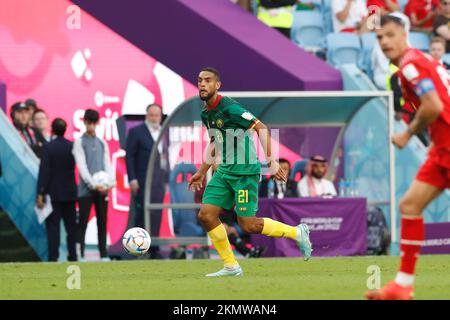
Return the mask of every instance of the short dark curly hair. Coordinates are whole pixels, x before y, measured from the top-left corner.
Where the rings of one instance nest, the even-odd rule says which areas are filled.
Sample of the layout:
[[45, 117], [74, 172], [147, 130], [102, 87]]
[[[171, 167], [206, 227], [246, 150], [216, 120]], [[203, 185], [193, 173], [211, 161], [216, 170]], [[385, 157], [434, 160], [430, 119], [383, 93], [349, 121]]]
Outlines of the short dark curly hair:
[[220, 73], [216, 68], [210, 67], [207, 67], [203, 68], [200, 72], [206, 71], [212, 73], [216, 76], [218, 82], [219, 80], [220, 82]]
[[84, 117], [84, 121], [90, 123], [98, 123], [100, 116], [99, 118], [99, 113], [95, 110], [91, 109], [87, 109], [85, 112]]
[[57, 136], [61, 137], [62, 135], [63, 137], [66, 131], [67, 125], [67, 124], [65, 120], [61, 118], [55, 118], [52, 123], [51, 125], [52, 129], [52, 133], [53, 133]]

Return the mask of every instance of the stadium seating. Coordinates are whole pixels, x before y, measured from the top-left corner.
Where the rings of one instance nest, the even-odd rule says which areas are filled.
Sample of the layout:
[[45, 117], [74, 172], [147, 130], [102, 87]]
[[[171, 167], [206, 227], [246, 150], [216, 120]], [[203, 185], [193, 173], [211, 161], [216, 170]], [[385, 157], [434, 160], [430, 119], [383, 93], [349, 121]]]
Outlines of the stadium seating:
[[307, 159], [303, 159], [294, 163], [291, 169], [291, 171], [289, 177], [290, 179], [295, 180], [297, 173], [301, 173], [300, 174], [302, 178], [305, 174], [306, 168], [308, 161]]
[[404, 10], [408, 2], [408, 0], [398, 0], [398, 3], [400, 7], [401, 12], [404, 12]]
[[372, 71], [371, 57], [373, 48], [376, 41], [376, 34], [372, 32], [368, 32], [370, 33], [364, 33], [361, 37], [361, 45], [362, 49], [358, 66], [367, 73], [370, 78], [372, 78], [373, 70]]
[[409, 40], [412, 47], [416, 48], [424, 52], [428, 52], [429, 50], [430, 39], [429, 38], [425, 33], [419, 32], [410, 32], [409, 36]]
[[332, 14], [331, 11], [331, 0], [322, 0], [321, 10], [323, 17], [324, 25], [326, 34], [333, 32]]
[[359, 38], [356, 34], [350, 33], [331, 33], [326, 36], [327, 50], [327, 61], [334, 66], [337, 67], [341, 66], [343, 64], [358, 64], [359, 59], [361, 50], [361, 46]]
[[298, 45], [303, 48], [307, 50], [315, 51], [318, 49], [323, 49], [325, 46], [325, 35], [324, 24], [321, 13], [317, 11], [299, 11], [294, 13], [294, 19], [293, 26], [291, 30], [291, 39]]
[[448, 64], [450, 64], [450, 53], [446, 53], [445, 55], [444, 53], [443, 60], [444, 62]]
[[[176, 165], [170, 174], [169, 183], [171, 199], [171, 203], [194, 203], [194, 193], [188, 189], [187, 185], [188, 181], [188, 174], [194, 174], [198, 169], [192, 164], [184, 162]], [[203, 236], [204, 232], [202, 228], [198, 223], [196, 210], [192, 209], [172, 209], [172, 213], [175, 236]], [[182, 175], [182, 181], [177, 183], [177, 179], [180, 174]]]

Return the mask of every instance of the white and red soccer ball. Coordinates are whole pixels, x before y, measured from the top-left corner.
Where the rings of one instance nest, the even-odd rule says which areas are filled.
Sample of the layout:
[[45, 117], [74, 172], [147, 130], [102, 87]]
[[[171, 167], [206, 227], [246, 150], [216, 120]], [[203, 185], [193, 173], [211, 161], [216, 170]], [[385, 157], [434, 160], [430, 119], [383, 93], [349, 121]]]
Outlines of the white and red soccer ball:
[[141, 256], [145, 254], [149, 250], [151, 243], [151, 239], [149, 233], [143, 229], [138, 227], [134, 227], [127, 230], [124, 234], [122, 240], [122, 244], [124, 248], [129, 254], [137, 256]]

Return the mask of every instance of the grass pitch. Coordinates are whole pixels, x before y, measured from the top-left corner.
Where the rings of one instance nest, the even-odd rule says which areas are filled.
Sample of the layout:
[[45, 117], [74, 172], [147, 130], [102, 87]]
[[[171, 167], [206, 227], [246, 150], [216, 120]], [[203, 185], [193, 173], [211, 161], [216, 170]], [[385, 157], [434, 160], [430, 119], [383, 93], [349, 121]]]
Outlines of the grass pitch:
[[[248, 299], [256, 300], [261, 299], [362, 299], [367, 288], [368, 274], [368, 266], [375, 265], [381, 269], [381, 285], [393, 279], [398, 268], [399, 257], [371, 257], [312, 258], [308, 263], [299, 258], [246, 259], [240, 261], [245, 273], [243, 277], [213, 278], [206, 278], [204, 274], [216, 271], [221, 268], [221, 262], [217, 260], [186, 260], [158, 261], [152, 260], [76, 263], [81, 269], [81, 289], [70, 290], [65, 286], [70, 274], [66, 272], [71, 263], [8, 263], [0, 264], [0, 299], [182, 299], [225, 300]], [[417, 269], [416, 286], [415, 299], [450, 299], [450, 255], [445, 255], [421, 256]]]

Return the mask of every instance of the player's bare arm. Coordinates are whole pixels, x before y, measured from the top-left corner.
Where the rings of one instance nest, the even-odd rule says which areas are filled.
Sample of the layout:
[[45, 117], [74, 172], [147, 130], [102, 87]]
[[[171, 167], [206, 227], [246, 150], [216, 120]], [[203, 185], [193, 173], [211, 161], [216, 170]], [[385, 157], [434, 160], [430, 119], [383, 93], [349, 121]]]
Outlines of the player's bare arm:
[[431, 91], [421, 96], [421, 105], [417, 112], [415, 117], [408, 127], [408, 129], [404, 132], [395, 134], [392, 138], [392, 143], [401, 149], [406, 146], [412, 136], [420, 132], [424, 129], [430, 124], [438, 118], [443, 109], [443, 104], [439, 97], [435, 91]]
[[200, 191], [203, 186], [203, 182], [206, 174], [210, 167], [214, 164], [215, 160], [215, 150], [214, 139], [211, 139], [211, 140], [207, 147], [206, 151], [205, 158], [200, 168], [191, 178], [188, 183], [188, 188], [192, 190], [193, 192]]
[[270, 171], [271, 175], [273, 175], [276, 180], [287, 181], [287, 177], [286, 174], [275, 159], [273, 159], [272, 155], [271, 144], [271, 140], [268, 128], [265, 124], [259, 121], [255, 126], [254, 129], [257, 133], [265, 154]]

